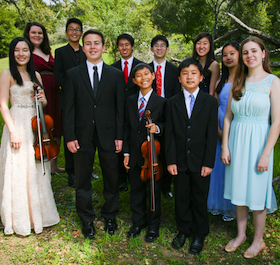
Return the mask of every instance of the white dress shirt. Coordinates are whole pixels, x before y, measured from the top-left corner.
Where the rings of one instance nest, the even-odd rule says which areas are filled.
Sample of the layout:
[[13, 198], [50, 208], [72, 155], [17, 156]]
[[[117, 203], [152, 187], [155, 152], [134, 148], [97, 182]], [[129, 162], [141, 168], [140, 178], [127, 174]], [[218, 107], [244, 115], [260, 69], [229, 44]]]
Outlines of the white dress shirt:
[[[190, 93], [185, 89], [183, 89], [183, 91], [185, 99], [185, 103], [189, 119], [190, 119], [191, 115], [190, 106], [190, 100], [191, 102]], [[199, 90], [200, 90], [198, 86], [197, 89], [192, 93], [195, 99], [196, 100]]]
[[[93, 72], [94, 74], [93, 66], [96, 66], [87, 60], [86, 63], [88, 70], [89, 77], [90, 79], [91, 85], [93, 88]], [[100, 81], [102, 73], [103, 65], [103, 61], [102, 61], [96, 65], [97, 67], [98, 74], [99, 80]]]

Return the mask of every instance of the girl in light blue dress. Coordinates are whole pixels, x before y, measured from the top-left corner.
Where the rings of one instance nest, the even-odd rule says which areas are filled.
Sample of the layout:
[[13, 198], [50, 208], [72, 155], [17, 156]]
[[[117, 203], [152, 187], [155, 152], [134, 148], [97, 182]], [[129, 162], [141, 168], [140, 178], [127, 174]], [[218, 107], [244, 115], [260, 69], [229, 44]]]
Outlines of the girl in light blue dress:
[[272, 187], [273, 159], [273, 148], [279, 136], [280, 120], [280, 106], [279, 102], [280, 94], [280, 81], [277, 77], [273, 75], [269, 66], [268, 52], [263, 42], [258, 37], [249, 37], [242, 42], [240, 49], [239, 63], [234, 81], [232, 87], [232, 92], [229, 96], [228, 104], [224, 120], [222, 148], [221, 159], [226, 166], [225, 175], [225, 188], [224, 197], [231, 200], [236, 206], [237, 225], [238, 231], [237, 237], [231, 240], [224, 249], [228, 252], [233, 252], [242, 244], [246, 241], [246, 230], [248, 214], [249, 209], [253, 211], [254, 225], [255, 230], [253, 242], [249, 248], [244, 252], [244, 258], [255, 258], [266, 246], [263, 240], [263, 234], [265, 226], [267, 211], [272, 211], [276, 209], [274, 192]]
[[223, 221], [232, 221], [236, 216], [235, 210], [235, 206], [229, 201], [231, 200], [224, 199], [224, 189], [225, 167], [220, 158], [221, 152], [222, 133], [224, 116], [226, 111], [227, 103], [230, 90], [232, 83], [234, 79], [238, 63], [239, 51], [239, 44], [236, 42], [228, 42], [223, 46], [222, 53], [222, 75], [219, 81], [215, 92], [215, 96], [218, 100], [219, 104], [218, 115], [219, 126], [218, 127], [218, 137], [216, 153], [216, 158], [214, 167], [212, 171], [211, 176], [208, 199], [208, 211], [215, 215], [223, 214]]

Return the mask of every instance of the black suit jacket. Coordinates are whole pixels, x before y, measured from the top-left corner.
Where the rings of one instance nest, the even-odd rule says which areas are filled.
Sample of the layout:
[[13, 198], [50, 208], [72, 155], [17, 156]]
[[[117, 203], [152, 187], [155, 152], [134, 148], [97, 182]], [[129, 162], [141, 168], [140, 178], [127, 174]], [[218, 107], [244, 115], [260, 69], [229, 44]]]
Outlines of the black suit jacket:
[[[139, 87], [135, 84], [133, 83], [131, 75], [131, 71], [128, 80], [128, 81], [125, 85], [125, 92], [126, 98], [137, 93], [139, 91]], [[110, 65], [122, 71], [121, 62], [121, 60], [118, 60], [118, 61]], [[138, 64], [143, 62], [139, 60], [134, 57], [131, 70]]]
[[59, 48], [55, 50], [54, 74], [56, 82], [61, 86], [61, 99], [60, 106], [62, 110], [64, 107], [64, 94], [67, 90], [67, 88], [65, 84], [66, 82], [66, 75], [68, 70], [86, 61], [86, 56], [84, 52], [83, 51], [81, 46], [79, 46], [80, 54], [79, 62], [78, 62], [75, 54], [73, 49], [70, 45], [69, 42], [67, 45]]
[[[142, 143], [147, 140], [147, 135], [146, 120], [144, 116], [141, 121], [139, 121], [138, 106], [138, 99], [139, 93], [138, 93], [126, 99], [125, 118], [125, 126], [123, 152], [130, 154], [129, 166], [133, 167], [137, 165], [140, 167], [144, 164], [144, 160], [142, 156], [141, 149]], [[157, 138], [163, 134], [165, 127], [165, 106], [166, 100], [158, 95], [153, 91], [150, 97], [145, 110], [150, 110], [152, 120], [155, 124], [159, 126], [160, 130], [160, 134], [155, 134], [156, 138]]]
[[[165, 72], [164, 81], [164, 86], [165, 98], [170, 98], [175, 95], [179, 93], [181, 90], [181, 85], [178, 78], [178, 67], [169, 62], [166, 62]], [[156, 89], [156, 77], [153, 82], [153, 88]], [[149, 65], [151, 66], [154, 71], [154, 64], [152, 61]]]
[[176, 164], [178, 171], [182, 172], [189, 169], [193, 172], [200, 172], [202, 166], [213, 168], [214, 166], [217, 138], [218, 119], [217, 114], [218, 107], [216, 99], [208, 94], [200, 90], [196, 99], [190, 120], [188, 117], [183, 91], [168, 100], [166, 111], [165, 152], [167, 165]]
[[94, 129], [96, 131], [101, 145], [104, 150], [115, 150], [115, 140], [123, 140], [124, 112], [124, 77], [122, 72], [114, 68], [103, 63], [102, 73], [98, 88], [97, 94], [95, 99], [89, 77], [86, 62], [72, 69], [68, 70], [66, 80], [67, 92], [65, 96], [64, 125], [64, 135], [66, 142], [78, 140], [81, 151], [91, 151], [94, 147], [92, 141], [94, 133]]

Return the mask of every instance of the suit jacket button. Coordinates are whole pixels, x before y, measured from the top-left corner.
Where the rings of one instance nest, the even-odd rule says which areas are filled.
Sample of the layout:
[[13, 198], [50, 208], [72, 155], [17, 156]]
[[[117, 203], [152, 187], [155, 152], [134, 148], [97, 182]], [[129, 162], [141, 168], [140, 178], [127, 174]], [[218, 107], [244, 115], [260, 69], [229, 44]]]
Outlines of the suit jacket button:
[[140, 131], [138, 131], [138, 134], [140, 134]]
[[190, 150], [187, 150], [187, 154], [190, 154]]
[[92, 121], [93, 123], [94, 125], [94, 121]]
[[191, 139], [192, 138], [187, 138], [188, 143]]
[[96, 105], [94, 105], [94, 108], [96, 108]]
[[190, 124], [188, 127], [187, 125], [187, 129], [191, 129], [191, 128]]

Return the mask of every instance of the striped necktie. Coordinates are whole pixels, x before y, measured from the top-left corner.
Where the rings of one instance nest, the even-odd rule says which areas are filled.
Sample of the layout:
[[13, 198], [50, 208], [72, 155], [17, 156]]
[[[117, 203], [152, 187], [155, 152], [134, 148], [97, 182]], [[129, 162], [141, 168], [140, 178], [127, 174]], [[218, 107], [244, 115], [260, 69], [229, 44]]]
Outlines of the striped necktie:
[[140, 122], [144, 113], [145, 105], [145, 99], [146, 98], [142, 97], [140, 98], [141, 102], [138, 113], [139, 113], [139, 120]]
[[189, 97], [191, 98], [190, 105], [190, 116], [191, 116], [195, 101], [195, 99], [192, 93], [191, 95], [190, 93]]

